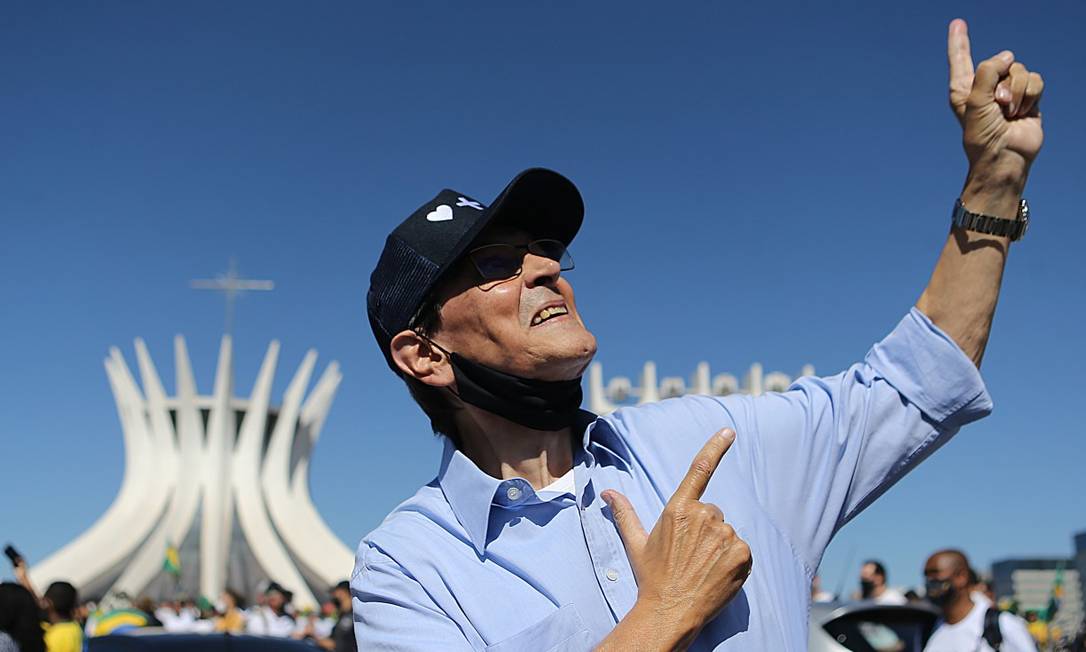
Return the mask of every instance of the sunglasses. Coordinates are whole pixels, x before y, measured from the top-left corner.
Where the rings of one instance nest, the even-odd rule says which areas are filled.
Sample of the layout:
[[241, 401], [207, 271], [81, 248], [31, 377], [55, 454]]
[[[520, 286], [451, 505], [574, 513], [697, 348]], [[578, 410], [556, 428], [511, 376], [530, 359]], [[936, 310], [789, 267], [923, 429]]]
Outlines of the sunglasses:
[[561, 272], [574, 269], [574, 262], [565, 244], [556, 239], [541, 239], [532, 241], [525, 245], [501, 244], [493, 244], [479, 247], [468, 252], [469, 257], [481, 277], [486, 281], [506, 280], [518, 276], [522, 270], [523, 259], [526, 253], [550, 259], [559, 263]]

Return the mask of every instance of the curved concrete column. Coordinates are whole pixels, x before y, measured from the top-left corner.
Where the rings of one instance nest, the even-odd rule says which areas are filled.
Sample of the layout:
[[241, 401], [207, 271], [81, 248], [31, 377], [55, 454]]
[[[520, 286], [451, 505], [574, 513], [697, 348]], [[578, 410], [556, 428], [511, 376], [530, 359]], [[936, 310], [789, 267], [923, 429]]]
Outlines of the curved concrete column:
[[294, 529], [302, 535], [299, 541], [286, 538], [294, 554], [326, 584], [330, 586], [348, 578], [353, 569], [354, 555], [335, 535], [320, 516], [310, 497], [308, 476], [309, 454], [317, 441], [342, 376], [336, 363], [332, 363], [325, 370], [301, 410], [296, 436], [306, 438], [301, 444], [302, 453], [292, 474], [285, 504], [283, 520], [296, 524]]
[[142, 397], [119, 351], [113, 347], [104, 364], [114, 396], [124, 439], [125, 468], [120, 490], [110, 506], [95, 523], [77, 538], [32, 568], [31, 577], [36, 586], [44, 587], [56, 580], [66, 580], [77, 586], [94, 586], [122, 565], [157, 522], [165, 503], [164, 484], [156, 476], [156, 462]]
[[[341, 377], [337, 363], [331, 362], [307, 399], [305, 393], [315, 365], [316, 351], [309, 351], [294, 376], [278, 409], [271, 405], [271, 391], [279, 354], [279, 342], [270, 343], [248, 401], [233, 396], [233, 351], [230, 336], [222, 337], [212, 396], [199, 396], [185, 342], [179, 335], [173, 340], [176, 363], [176, 397], [168, 396], [143, 340], [135, 343], [143, 389], [142, 393], [117, 348], [104, 362], [122, 426], [125, 445], [125, 470], [120, 492], [108, 510], [83, 534], [31, 570], [33, 578], [40, 586], [64, 578], [81, 587], [104, 587], [137, 595], [161, 575], [168, 545], [182, 547], [191, 562], [195, 528], [198, 524], [198, 585], [183, 588], [214, 598], [224, 589], [233, 539], [242, 537], [251, 556], [244, 564], [256, 563], [255, 571], [294, 592], [296, 606], [303, 609], [319, 606], [306, 579], [328, 585], [348, 576], [354, 556], [332, 533], [314, 508], [308, 491], [308, 459], [326, 418]], [[270, 415], [276, 415], [275, 425], [268, 434]]]

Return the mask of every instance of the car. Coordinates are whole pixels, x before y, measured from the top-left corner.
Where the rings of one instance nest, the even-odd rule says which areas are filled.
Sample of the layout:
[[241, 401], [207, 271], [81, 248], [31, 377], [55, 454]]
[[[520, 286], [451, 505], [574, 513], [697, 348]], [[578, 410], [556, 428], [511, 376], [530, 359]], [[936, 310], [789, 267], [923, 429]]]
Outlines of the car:
[[320, 649], [313, 644], [298, 640], [246, 635], [234, 635], [226, 633], [190, 634], [175, 634], [156, 632], [139, 632], [133, 631], [129, 633], [87, 638], [87, 652], [286, 652], [313, 652]]
[[940, 612], [927, 604], [882, 605], [869, 601], [846, 603], [815, 603], [811, 605], [808, 652], [921, 652], [934, 630], [940, 617]]

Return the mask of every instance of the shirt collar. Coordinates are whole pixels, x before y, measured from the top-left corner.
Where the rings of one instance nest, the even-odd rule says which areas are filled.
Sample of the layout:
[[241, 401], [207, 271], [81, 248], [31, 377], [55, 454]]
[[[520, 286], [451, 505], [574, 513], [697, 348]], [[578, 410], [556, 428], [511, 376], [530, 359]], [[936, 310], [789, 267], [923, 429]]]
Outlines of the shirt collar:
[[453, 444], [449, 438], [444, 437], [444, 447], [438, 482], [455, 516], [467, 533], [469, 538], [480, 555], [484, 551], [489, 521], [489, 515], [494, 496], [501, 481], [483, 472]]
[[[600, 418], [593, 416], [594, 421], [585, 423], [582, 447], [585, 452], [595, 449], [599, 452], [603, 451], [608, 454], [621, 466], [628, 470], [633, 461], [633, 455], [623, 438], [617, 434], [614, 426], [608, 418]], [[591, 414], [586, 412], [582, 414]]]
[[[445, 436], [444, 447], [438, 479], [438, 483], [455, 516], [464, 529], [477, 552], [482, 555], [485, 549], [492, 506], [496, 503], [506, 506], [524, 501], [513, 500], [506, 494], [496, 495], [504, 485], [516, 485], [529, 501], [535, 497], [530, 485], [522, 479], [499, 480], [483, 472]], [[575, 476], [577, 480], [577, 499], [580, 500], [586, 480], [580, 467], [596, 465], [596, 458], [589, 451], [590, 447], [600, 448], [618, 460], [621, 465], [628, 467], [631, 460], [629, 450], [607, 422], [586, 411], [581, 411], [574, 426], [575, 430], [580, 429], [584, 432], [581, 451], [575, 451]]]

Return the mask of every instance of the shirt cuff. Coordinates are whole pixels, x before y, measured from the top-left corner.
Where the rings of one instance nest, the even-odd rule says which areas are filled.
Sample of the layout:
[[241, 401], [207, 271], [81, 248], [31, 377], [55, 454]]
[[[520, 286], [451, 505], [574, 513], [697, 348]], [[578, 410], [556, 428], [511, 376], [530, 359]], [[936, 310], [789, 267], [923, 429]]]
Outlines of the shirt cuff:
[[888, 336], [873, 346], [865, 360], [878, 374], [933, 421], [945, 426], [957, 427], [984, 417], [991, 412], [993, 405], [978, 369], [953, 340], [920, 311], [914, 307]]

